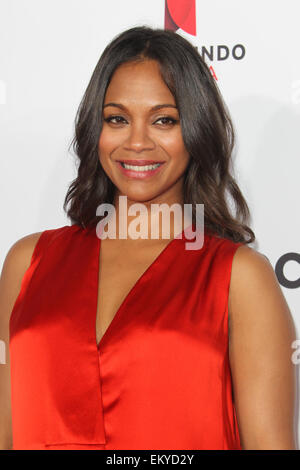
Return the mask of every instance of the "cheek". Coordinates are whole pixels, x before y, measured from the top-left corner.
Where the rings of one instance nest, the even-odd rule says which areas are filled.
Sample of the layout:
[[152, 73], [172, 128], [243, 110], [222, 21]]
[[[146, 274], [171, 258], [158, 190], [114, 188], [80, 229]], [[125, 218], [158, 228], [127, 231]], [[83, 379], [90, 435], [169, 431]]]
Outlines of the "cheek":
[[110, 153], [117, 145], [117, 143], [116, 136], [110, 132], [108, 132], [104, 129], [103, 129], [100, 136], [98, 143], [98, 148], [100, 155], [100, 157]]
[[167, 136], [161, 140], [161, 145], [168, 154], [170, 159], [176, 164], [180, 163], [179, 167], [185, 167], [189, 159], [189, 155], [185, 147], [182, 137], [181, 132], [178, 133], [173, 135]]

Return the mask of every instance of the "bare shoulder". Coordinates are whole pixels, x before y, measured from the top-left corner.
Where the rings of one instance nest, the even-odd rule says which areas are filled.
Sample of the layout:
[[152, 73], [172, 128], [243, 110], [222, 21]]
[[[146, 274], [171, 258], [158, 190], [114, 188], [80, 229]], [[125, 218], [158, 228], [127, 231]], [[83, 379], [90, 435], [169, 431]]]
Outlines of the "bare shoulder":
[[14, 242], [11, 246], [7, 254], [8, 257], [13, 257], [17, 254], [21, 255], [25, 255], [33, 251], [38, 240], [43, 232], [37, 232], [30, 234], [23, 237]]
[[246, 245], [242, 245], [237, 249], [232, 261], [232, 265], [228, 304], [230, 320], [235, 321], [241, 320], [248, 314], [253, 318], [260, 316], [261, 320], [265, 319], [274, 321], [277, 317], [284, 317], [291, 320], [289, 309], [274, 270], [267, 256]]
[[23, 237], [12, 244], [6, 255], [2, 268], [0, 280], [0, 302], [1, 318], [6, 321], [20, 290], [22, 280], [27, 269], [29, 268], [34, 249], [42, 232], [36, 232]]
[[12, 269], [21, 270], [26, 270], [30, 263], [33, 252], [42, 232], [37, 232], [25, 236], [19, 239], [13, 243], [7, 253], [3, 266], [2, 273]]
[[15, 242], [13, 244], [8, 251], [3, 264], [0, 279], [0, 336], [1, 340], [5, 345], [5, 362], [1, 364], [0, 373], [0, 450], [12, 449], [12, 432], [11, 399], [10, 364], [9, 343], [9, 322], [12, 310], [20, 290], [23, 277], [30, 264], [33, 252], [37, 242], [42, 232], [37, 232], [23, 237]]
[[293, 342], [296, 338], [296, 332], [292, 316], [282, 290], [270, 261], [266, 256], [246, 245], [242, 245], [236, 251], [233, 258], [228, 302], [229, 320], [229, 357], [233, 383], [234, 397], [243, 449], [294, 449], [293, 423], [295, 395], [295, 384], [294, 367], [291, 359]]
[[240, 276], [243, 278], [247, 277], [248, 278], [254, 276], [273, 278], [273, 281], [276, 281], [276, 277], [272, 266], [269, 260], [265, 255], [246, 245], [242, 245], [237, 249], [233, 258], [231, 279], [233, 280], [233, 289], [236, 285], [236, 283]]

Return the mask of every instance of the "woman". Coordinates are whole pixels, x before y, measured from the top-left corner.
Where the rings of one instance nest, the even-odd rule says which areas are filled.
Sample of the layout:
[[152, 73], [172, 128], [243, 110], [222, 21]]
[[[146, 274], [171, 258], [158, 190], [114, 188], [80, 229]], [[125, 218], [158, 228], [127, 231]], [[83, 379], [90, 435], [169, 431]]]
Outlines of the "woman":
[[[173, 32], [141, 26], [123, 32], [108, 45], [97, 64], [76, 116], [76, 133], [73, 145], [79, 159], [78, 176], [69, 187], [64, 206], [73, 225], [32, 234], [19, 240], [9, 250], [3, 267], [1, 281], [1, 334], [10, 349], [7, 364], [1, 371], [1, 447], [17, 449], [293, 449], [294, 372], [291, 360], [291, 344], [295, 337], [291, 315], [268, 258], [246, 245], [254, 240], [254, 233], [247, 225], [249, 209], [231, 173], [231, 155], [234, 142], [232, 124], [213, 78], [197, 51], [187, 40]], [[148, 213], [153, 204], [179, 205], [192, 204], [191, 228], [197, 228], [196, 204], [204, 204], [204, 242], [201, 249], [185, 250], [186, 232], [172, 226], [169, 240], [162, 236], [163, 228], [159, 220], [157, 238], [121, 238], [119, 228], [128, 228], [134, 215], [130, 210], [136, 202], [146, 207], [141, 220], [148, 236], [155, 224]], [[116, 213], [117, 237], [102, 239], [97, 231], [104, 215], [96, 210], [103, 203], [112, 204]], [[129, 209], [127, 215], [120, 210], [120, 196], [126, 196]], [[235, 216], [229, 211], [228, 194], [232, 197], [236, 210]]]

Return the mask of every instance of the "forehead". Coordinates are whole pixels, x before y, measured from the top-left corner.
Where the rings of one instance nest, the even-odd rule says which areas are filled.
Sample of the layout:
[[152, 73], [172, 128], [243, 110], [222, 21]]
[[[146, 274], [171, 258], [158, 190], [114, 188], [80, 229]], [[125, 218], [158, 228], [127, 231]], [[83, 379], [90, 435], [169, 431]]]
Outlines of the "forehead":
[[175, 100], [172, 94], [160, 75], [159, 66], [157, 62], [153, 60], [149, 60], [142, 62], [124, 63], [116, 69], [112, 77], [106, 92], [104, 104], [110, 101], [116, 101], [116, 100], [133, 104], [138, 101], [139, 103], [146, 102], [157, 104], [161, 100], [168, 100], [168, 102], [175, 104]]

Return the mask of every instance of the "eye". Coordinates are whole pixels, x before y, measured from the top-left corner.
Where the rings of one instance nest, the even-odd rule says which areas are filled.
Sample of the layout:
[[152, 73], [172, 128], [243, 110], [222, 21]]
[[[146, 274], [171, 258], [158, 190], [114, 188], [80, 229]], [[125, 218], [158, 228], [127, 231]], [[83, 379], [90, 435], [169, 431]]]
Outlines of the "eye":
[[[155, 122], [161, 121], [165, 121], [163, 122], [168, 125], [169, 124], [173, 125], [179, 121], [175, 119], [170, 117], [162, 117], [160, 118]], [[166, 122], [167, 121], [169, 122]]]
[[[104, 118], [104, 121], [109, 123], [112, 122], [112, 124], [119, 124], [123, 119], [124, 122], [126, 120], [121, 116], [115, 115], [117, 116], [110, 116], [106, 118]], [[117, 119], [121, 120], [121, 121], [115, 122], [112, 121], [115, 120], [119, 120]]]
[[[108, 123], [117, 124], [121, 124], [122, 122], [126, 122], [126, 120], [121, 116], [117, 115], [113, 115], [106, 118], [104, 118], [104, 121]], [[179, 121], [171, 117], [167, 117], [165, 116], [156, 120], [155, 123], [159, 121], [163, 121], [163, 124], [166, 125], [173, 125]]]

